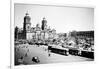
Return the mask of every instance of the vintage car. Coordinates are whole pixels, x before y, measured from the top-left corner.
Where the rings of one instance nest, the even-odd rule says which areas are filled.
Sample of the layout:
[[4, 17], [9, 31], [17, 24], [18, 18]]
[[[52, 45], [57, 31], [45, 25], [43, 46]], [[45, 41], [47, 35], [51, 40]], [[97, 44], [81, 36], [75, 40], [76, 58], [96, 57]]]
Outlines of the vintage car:
[[32, 61], [36, 63], [39, 63], [40, 61], [38, 57], [36, 56], [32, 58]]

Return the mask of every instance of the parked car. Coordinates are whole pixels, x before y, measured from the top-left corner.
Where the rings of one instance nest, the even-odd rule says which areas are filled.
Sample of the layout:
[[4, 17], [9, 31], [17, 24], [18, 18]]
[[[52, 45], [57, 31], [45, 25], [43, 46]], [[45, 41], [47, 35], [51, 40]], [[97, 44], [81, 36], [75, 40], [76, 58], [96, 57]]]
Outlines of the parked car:
[[38, 57], [36, 56], [32, 58], [32, 61], [36, 63], [39, 63], [40, 61]]

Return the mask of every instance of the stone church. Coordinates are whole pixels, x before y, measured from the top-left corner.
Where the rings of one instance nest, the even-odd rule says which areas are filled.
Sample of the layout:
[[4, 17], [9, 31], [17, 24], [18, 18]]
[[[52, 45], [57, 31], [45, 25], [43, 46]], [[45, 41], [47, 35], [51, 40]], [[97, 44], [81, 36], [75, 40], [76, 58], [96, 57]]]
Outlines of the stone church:
[[15, 39], [21, 39], [32, 40], [30, 39], [42, 40], [53, 39], [56, 35], [56, 30], [54, 29], [50, 29], [52, 28], [48, 27], [46, 18], [44, 17], [42, 21], [41, 22], [42, 25], [41, 26], [38, 24], [36, 24], [36, 27], [31, 27], [31, 18], [28, 13], [26, 13], [24, 19], [23, 27], [20, 33], [19, 30], [18, 31], [16, 26], [15, 31]]

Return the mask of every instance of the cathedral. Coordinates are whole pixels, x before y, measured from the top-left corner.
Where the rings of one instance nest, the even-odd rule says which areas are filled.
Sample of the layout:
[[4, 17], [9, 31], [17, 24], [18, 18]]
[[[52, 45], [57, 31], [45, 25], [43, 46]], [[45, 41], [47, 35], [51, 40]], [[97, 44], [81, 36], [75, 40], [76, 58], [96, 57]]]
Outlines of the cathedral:
[[15, 31], [15, 39], [19, 39], [32, 40], [30, 39], [42, 40], [53, 39], [54, 38], [56, 34], [56, 30], [54, 29], [50, 29], [52, 28], [48, 27], [46, 17], [45, 19], [45, 16], [41, 22], [41, 27], [40, 24], [36, 24], [36, 26], [35, 27], [31, 27], [31, 18], [28, 13], [26, 13], [24, 19], [23, 27], [21, 31], [18, 30], [16, 26]]

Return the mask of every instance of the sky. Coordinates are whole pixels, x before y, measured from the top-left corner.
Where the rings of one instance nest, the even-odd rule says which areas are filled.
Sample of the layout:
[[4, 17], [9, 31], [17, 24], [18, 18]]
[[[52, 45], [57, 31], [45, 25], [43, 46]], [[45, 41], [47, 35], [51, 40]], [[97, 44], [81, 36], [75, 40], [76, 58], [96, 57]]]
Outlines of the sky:
[[58, 33], [64, 33], [75, 30], [78, 31], [85, 31], [94, 30], [94, 10], [93, 8], [79, 7], [63, 6], [56, 6], [44, 5], [28, 4], [15, 4], [14, 7], [14, 26], [18, 26], [19, 28], [23, 28], [23, 24], [24, 20], [23, 21], [26, 12], [28, 12], [30, 17], [31, 17], [31, 25], [32, 23], [31, 27], [35, 27], [37, 25], [35, 24], [40, 24], [41, 27], [41, 22], [43, 18], [44, 17], [45, 17], [47, 21], [47, 25], [50, 26], [51, 29], [55, 29], [57, 32]]

